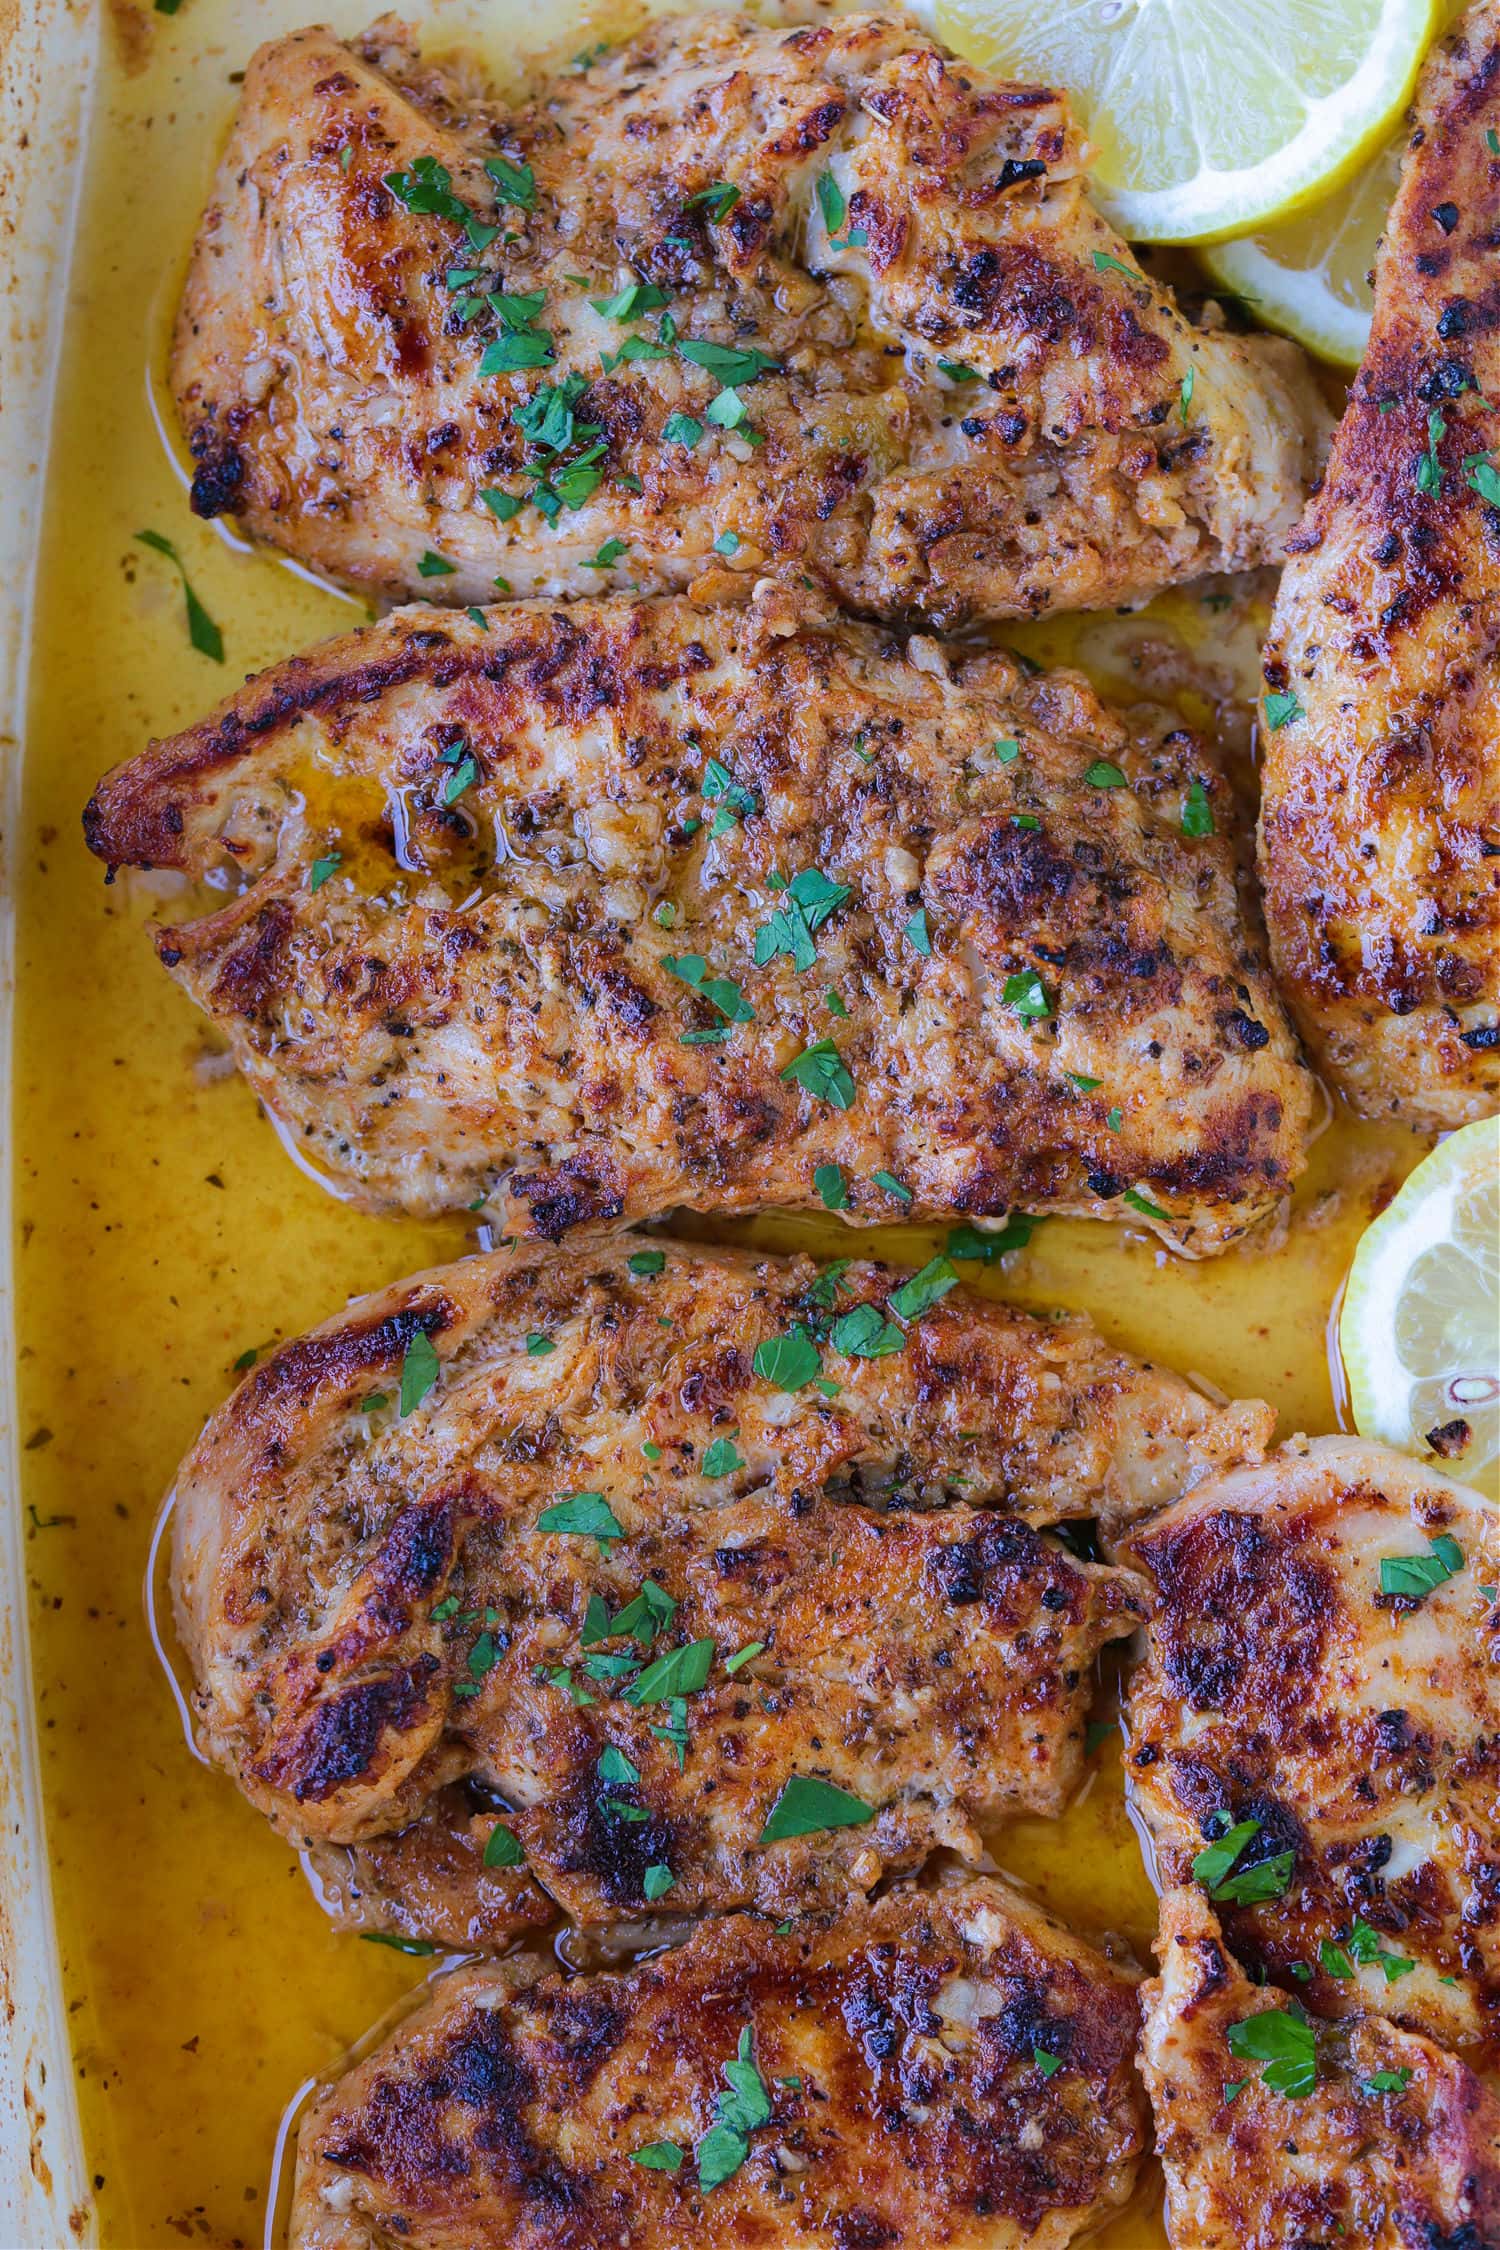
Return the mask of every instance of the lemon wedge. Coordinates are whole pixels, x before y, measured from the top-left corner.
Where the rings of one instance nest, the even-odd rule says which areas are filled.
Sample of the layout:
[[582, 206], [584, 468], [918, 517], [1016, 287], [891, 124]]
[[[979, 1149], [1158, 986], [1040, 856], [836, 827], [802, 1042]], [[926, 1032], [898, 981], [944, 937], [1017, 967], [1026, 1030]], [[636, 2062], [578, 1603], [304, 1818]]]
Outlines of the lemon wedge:
[[1141, 241], [1209, 241], [1252, 231], [1331, 191], [1372, 153], [1404, 109], [1434, 24], [1435, 0], [1182, 0], [970, 0], [936, 0], [935, 27], [960, 54], [1005, 76], [1064, 88], [1091, 139], [1093, 197], [1125, 237]]
[[1500, 1500], [1500, 1117], [1475, 1122], [1445, 1139], [1413, 1172], [1385, 1212], [1365, 1231], [1356, 1250], [1340, 1318], [1339, 1339], [1359, 1433], [1430, 1458], [1435, 1452], [1456, 1478]]
[[1369, 276], [1397, 183], [1408, 136], [1403, 124], [1374, 160], [1336, 191], [1274, 226], [1244, 238], [1204, 249], [1203, 260], [1213, 278], [1238, 296], [1257, 321], [1286, 333], [1321, 357], [1346, 368], [1358, 367], [1368, 343], [1373, 299]]

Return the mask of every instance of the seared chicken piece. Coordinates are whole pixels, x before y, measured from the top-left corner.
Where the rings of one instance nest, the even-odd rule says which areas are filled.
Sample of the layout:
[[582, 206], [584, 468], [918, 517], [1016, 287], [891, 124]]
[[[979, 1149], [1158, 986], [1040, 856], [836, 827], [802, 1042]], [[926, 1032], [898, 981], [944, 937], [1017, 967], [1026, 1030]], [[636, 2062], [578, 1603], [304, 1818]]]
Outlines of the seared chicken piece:
[[1500, 1606], [1500, 1512], [1488, 1501], [1396, 1453], [1355, 1439], [1328, 1438], [1286, 1449], [1261, 1464], [1206, 1483], [1126, 1537], [1120, 1550], [1156, 1587], [1147, 1661], [1131, 1677], [1126, 1764], [1167, 1885], [1188, 1882], [1196, 1858], [1218, 1842], [1218, 1856], [1198, 1865], [1240, 1954], [1287, 1980], [1322, 2014], [1372, 2010], [1473, 2052], [1489, 2068], [1500, 2062]]
[[1421, 2036], [1398, 2030], [1378, 2017], [1354, 2015], [1329, 2028], [1302, 2018], [1299, 1997], [1251, 1983], [1229, 1955], [1213, 1913], [1199, 1892], [1181, 1888], [1162, 1900], [1159, 1979], [1144, 1986], [1145, 2026], [1140, 2059], [1155, 2116], [1157, 2148], [1167, 2176], [1167, 2225], [1173, 2250], [1312, 2250], [1312, 2246], [1348, 2245], [1348, 2250], [1487, 2250], [1500, 2241], [1500, 2104], [1466, 2065]]
[[1500, 405], [1500, 305], [1493, 282], [1500, 199], [1500, 8], [1484, 0], [1434, 49], [1419, 91], [1410, 150], [1376, 267], [1374, 329], [1324, 481], [1292, 543], [1267, 644], [1261, 863], [1272, 946], [1282, 986], [1327, 1076], [1364, 1115], [1394, 1115], [1426, 1130], [1450, 1129], [1500, 1108]]
[[441, 1980], [423, 2005], [341, 2080], [320, 2092], [301, 2125], [290, 2241], [299, 2250], [764, 2250], [871, 2250], [900, 2242], [933, 2250], [1058, 2250], [1127, 2200], [1144, 2142], [1144, 2104], [1132, 2065], [1138, 2022], [1134, 1980], [1001, 1881], [970, 1880], [925, 1893], [907, 1886], [833, 1920], [806, 1919], [782, 1931], [749, 1915], [708, 1923], [683, 1946], [619, 1974], [565, 1979], [520, 1962], [464, 1969]]
[[1231, 842], [1204, 828], [1234, 823], [1224, 782], [1189, 733], [1118, 721], [1074, 674], [1028, 677], [1006, 655], [955, 655], [820, 617], [805, 597], [766, 586], [748, 612], [671, 601], [504, 607], [475, 618], [412, 610], [265, 673], [195, 729], [152, 747], [104, 781], [85, 818], [90, 846], [109, 863], [184, 869], [201, 887], [202, 918], [157, 932], [162, 959], [226, 1035], [243, 1070], [304, 1152], [366, 1209], [432, 1212], [489, 1198], [504, 1230], [559, 1235], [578, 1223], [670, 1208], [837, 1207], [855, 1221], [1027, 1208], [1139, 1219], [1193, 1255], [1219, 1250], [1272, 1208], [1302, 1164], [1312, 1085], [1272, 990]]
[[[776, 1912], [863, 1887], [942, 1846], [977, 1860], [980, 1823], [1014, 1811], [1057, 1812], [1078, 1780], [1093, 1655], [1143, 1615], [1143, 1588], [1129, 1572], [1080, 1561], [1033, 1523], [1098, 1513], [1115, 1523], [1267, 1442], [1269, 1408], [1211, 1406], [1178, 1379], [1107, 1350], [1085, 1321], [1040, 1322], [924, 1277], [607, 1236], [569, 1250], [478, 1255], [368, 1298], [255, 1369], [209, 1426], [178, 1476], [173, 1582], [206, 1748], [288, 1837], [317, 1848], [338, 1902], [363, 1917], [488, 1942], [538, 1911], [534, 1893], [477, 1893], [473, 1857], [501, 1825], [518, 1844], [492, 1847], [582, 1922], [753, 1902]], [[344, 1870], [322, 1847], [361, 1847]]]
[[511, 111], [420, 65], [394, 25], [349, 48], [320, 28], [270, 43], [253, 58], [186, 288], [172, 360], [172, 383], [197, 467], [192, 498], [345, 583], [381, 596], [488, 600], [498, 572], [519, 595], [596, 592], [611, 564], [646, 592], [684, 588], [702, 571], [793, 563], [857, 611], [940, 622], [1131, 602], [1192, 576], [1279, 559], [1315, 470], [1327, 419], [1300, 353], [1284, 342], [1193, 329], [1087, 202], [1081, 140], [1058, 92], [989, 81], [907, 23], [859, 14], [787, 32], [715, 14], [664, 18], [587, 71], [569, 70]]

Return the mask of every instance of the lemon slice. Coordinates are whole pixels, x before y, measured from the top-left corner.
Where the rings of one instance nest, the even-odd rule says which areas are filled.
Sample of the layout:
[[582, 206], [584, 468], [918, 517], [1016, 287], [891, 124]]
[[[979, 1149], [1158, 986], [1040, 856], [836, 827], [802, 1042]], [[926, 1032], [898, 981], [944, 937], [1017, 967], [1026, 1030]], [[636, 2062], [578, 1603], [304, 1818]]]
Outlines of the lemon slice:
[[1369, 276], [1397, 183], [1409, 133], [1403, 124], [1371, 163], [1329, 196], [1262, 232], [1203, 250], [1203, 260], [1214, 279], [1236, 294], [1258, 321], [1289, 334], [1308, 349], [1341, 367], [1357, 367], [1368, 344], [1373, 299]]
[[[1357, 1427], [1363, 1435], [1430, 1458], [1435, 1451], [1456, 1478], [1500, 1499], [1500, 1117], [1475, 1122], [1447, 1138], [1413, 1172], [1388, 1208], [1362, 1235], [1352, 1266], [1340, 1319], [1339, 1337]], [[1432, 1446], [1429, 1435], [1451, 1430], [1446, 1445]]]
[[1125, 236], [1140, 241], [1208, 241], [1251, 231], [1330, 191], [1369, 155], [1395, 123], [1407, 100], [1433, 25], [1435, 0], [1063, 0], [936, 0], [936, 29], [961, 53], [990, 70], [1065, 88], [1093, 143], [1093, 198]]

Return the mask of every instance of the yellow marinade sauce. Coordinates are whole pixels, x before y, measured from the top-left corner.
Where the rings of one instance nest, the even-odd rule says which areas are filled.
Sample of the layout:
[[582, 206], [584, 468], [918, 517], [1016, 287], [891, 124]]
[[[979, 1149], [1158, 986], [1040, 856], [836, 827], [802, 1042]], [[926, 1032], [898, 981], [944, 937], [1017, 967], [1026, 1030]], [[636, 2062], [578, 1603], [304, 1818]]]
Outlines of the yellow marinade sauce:
[[[237, 1356], [331, 1315], [346, 1297], [466, 1248], [465, 1227], [359, 1218], [291, 1166], [242, 1083], [215, 1069], [197, 1014], [160, 971], [142, 927], [153, 906], [149, 882], [106, 886], [80, 841], [79, 814], [99, 773], [146, 738], [191, 722], [245, 673], [359, 619], [358, 609], [189, 518], [181, 473], [154, 424], [165, 329], [212, 162], [251, 44], [317, 14], [357, 29], [358, 0], [188, 1], [174, 17], [111, 0], [58, 407], [40, 577], [26, 803], [19, 845], [18, 1185], [22, 1432], [38, 1709], [66, 1995], [102, 2240], [113, 2250], [261, 2243], [277, 2121], [302, 2080], [325, 2071], [427, 1968], [331, 1929], [288, 1850], [226, 1781], [193, 1760], [151, 1643], [140, 1598], [154, 1520], [177, 1461], [229, 1387]], [[1358, 1231], [1422, 1150], [1409, 1136], [1339, 1121], [1320, 1140], [1288, 1227], [1204, 1267], [1178, 1263], [1121, 1228], [1054, 1222], [984, 1282], [1030, 1307], [1081, 1306], [1119, 1343], [1280, 1407], [1283, 1431], [1333, 1427], [1324, 1328]], [[1084, 1932], [1120, 1932], [1148, 1965], [1153, 1901], [1123, 1806], [1116, 1736], [1094, 1758], [1087, 1788], [1062, 1823], [1022, 1822], [994, 1840], [997, 1857]], [[1186, 634], [1220, 665], [1253, 652], [1253, 614], [1216, 615], [1182, 596], [1146, 618], [1088, 628], [1081, 649], [1116, 692], [1177, 684], [1173, 646]], [[468, 41], [498, 69], [527, 44], [525, 0], [435, 0], [426, 12], [435, 44]], [[227, 645], [222, 669], [189, 647], [176, 574], [132, 539], [145, 526], [175, 539]], [[1150, 2167], [1131, 2208], [1097, 2239], [1111, 2250], [1160, 2250], [1159, 2181]], [[848, 1247], [838, 1223], [762, 1219], [723, 1231], [760, 1242]], [[1079, 636], [1059, 625], [1008, 637], [1044, 656], [1078, 653]], [[939, 1240], [909, 1227], [876, 1238], [887, 1254], [924, 1259]], [[599, 20], [579, 16], [574, 46], [599, 35]]]

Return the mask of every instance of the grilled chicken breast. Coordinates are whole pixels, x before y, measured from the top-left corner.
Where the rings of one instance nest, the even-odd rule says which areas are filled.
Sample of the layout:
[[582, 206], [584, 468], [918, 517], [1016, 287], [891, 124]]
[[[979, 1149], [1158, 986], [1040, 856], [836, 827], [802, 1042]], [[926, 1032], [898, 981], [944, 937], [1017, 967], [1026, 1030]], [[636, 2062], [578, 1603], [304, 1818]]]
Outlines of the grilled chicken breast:
[[[477, 1256], [367, 1298], [249, 1374], [186, 1460], [177, 1482], [173, 1585], [206, 1749], [291, 1839], [317, 1847], [338, 1902], [364, 1918], [487, 1942], [539, 1914], [531, 1879], [581, 1922], [750, 1902], [785, 1912], [824, 1889], [840, 1897], [943, 1846], [975, 1860], [979, 1824], [1011, 1811], [1057, 1812], [1078, 1778], [1093, 1654], [1140, 1618], [1143, 1588], [1129, 1572], [1080, 1561], [1034, 1525], [1097, 1513], [1113, 1524], [1267, 1442], [1269, 1408], [1212, 1406], [1176, 1378], [1107, 1350], [1085, 1321], [1040, 1322], [923, 1277], [608, 1236], [567, 1250]], [[476, 1857], [500, 1824], [521, 1848], [497, 1845], [512, 1886], [476, 1890]]]
[[703, 572], [791, 563], [859, 612], [940, 622], [1131, 602], [1192, 576], [1278, 559], [1315, 470], [1326, 418], [1304, 362], [1290, 344], [1193, 328], [1087, 203], [1082, 143], [1058, 92], [989, 81], [906, 22], [860, 14], [789, 31], [715, 13], [660, 20], [590, 68], [567, 70], [512, 110], [425, 66], [389, 22], [351, 48], [319, 28], [269, 43], [253, 58], [186, 286], [171, 368], [196, 468], [192, 498], [349, 585], [383, 596], [486, 601], [499, 574], [519, 595], [594, 592], [612, 568], [645, 591], [680, 590]]
[[1351, 2250], [1487, 2250], [1500, 2240], [1500, 2105], [1467, 2065], [1422, 2037], [1365, 2014], [1308, 2028], [1295, 1997], [1249, 1981], [1229, 1954], [1212, 1911], [1198, 1891], [1179, 1888], [1162, 1900], [1159, 1979], [1145, 1985], [1141, 2065], [1155, 2116], [1157, 2147], [1167, 2176], [1167, 2225], [1174, 2250], [1309, 2250], [1312, 2245], [1348, 2244]]
[[1143, 2143], [1143, 2103], [1132, 2065], [1138, 2021], [1134, 1981], [1005, 1884], [975, 1879], [929, 1892], [904, 1887], [835, 1919], [805, 1919], [781, 1931], [749, 1915], [707, 1924], [685, 1945], [617, 1974], [565, 1979], [516, 1962], [466, 1969], [442, 1979], [422, 2008], [315, 2101], [300, 2127], [291, 2250], [549, 2250], [608, 2244], [622, 2250], [838, 2250], [905, 2243], [946, 2250], [1056, 2250], [1127, 2200]]
[[1193, 1255], [1220, 1249], [1271, 1208], [1302, 1164], [1312, 1084], [1270, 985], [1231, 842], [1205, 829], [1231, 819], [1224, 782], [1190, 734], [1116, 719], [1074, 674], [1028, 677], [1005, 655], [958, 656], [820, 616], [807, 597], [765, 586], [749, 609], [699, 608], [687, 600], [508, 607], [470, 617], [410, 611], [263, 674], [192, 731], [152, 747], [105, 779], [85, 818], [90, 846], [109, 863], [183, 870], [208, 912], [157, 933], [162, 959], [223, 1032], [259, 1094], [310, 1158], [367, 1209], [433, 1211], [489, 1199], [505, 1230], [560, 1235], [579, 1221], [656, 1213], [674, 1205], [839, 1207], [849, 1220], [1031, 1209], [1138, 1218]]
[[1500, 1108], [1500, 407], [1500, 303], [1494, 287], [1494, 245], [1500, 218], [1500, 7], [1483, 0], [1434, 49], [1421, 85], [1409, 153], [1376, 267], [1374, 329], [1323, 483], [1292, 543], [1267, 645], [1261, 867], [1279, 981], [1327, 1075], [1363, 1114], [1393, 1114], [1425, 1129], [1449, 1129]]
[[1285, 1449], [1263, 1464], [1209, 1482], [1126, 1536], [1119, 1548], [1156, 1590], [1147, 1659], [1130, 1680], [1126, 1766], [1166, 1884], [1187, 1883], [1196, 1857], [1232, 1829], [1240, 1846], [1201, 1866], [1238, 1952], [1296, 1988], [1322, 2014], [1372, 2010], [1500, 2063], [1500, 1606], [1500, 1511], [1478, 1495], [1377, 1445], [1333, 1437]]

